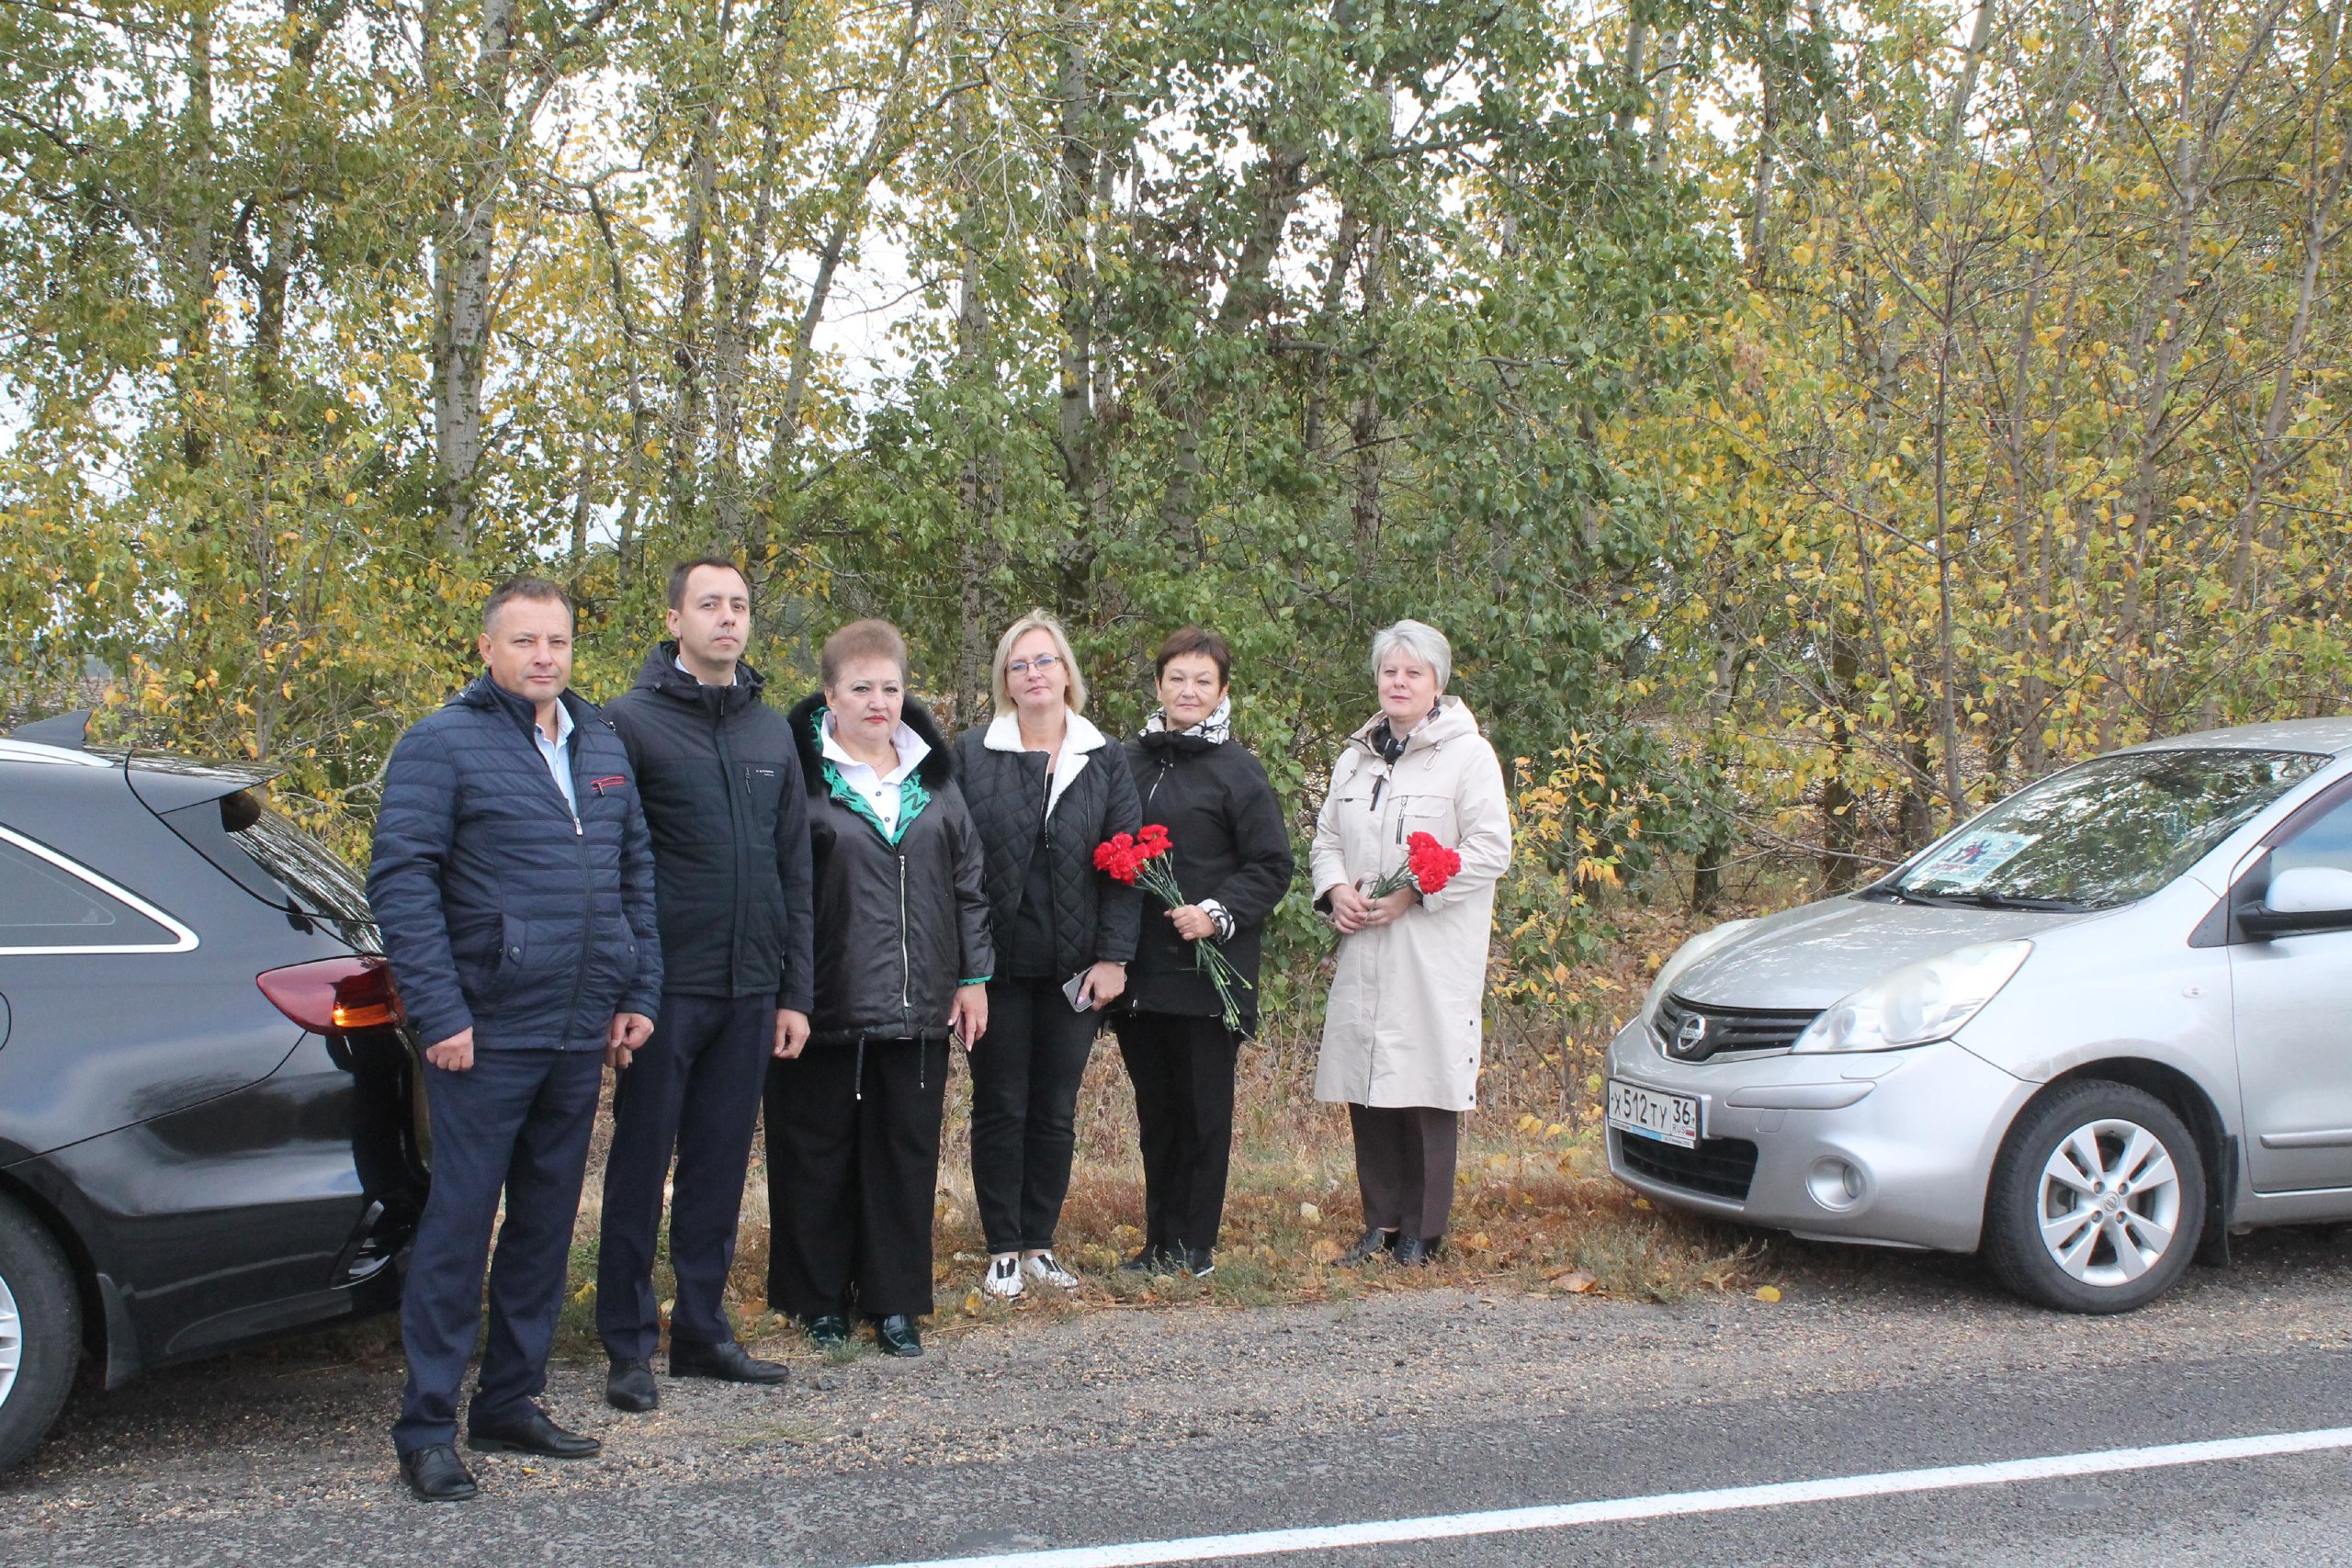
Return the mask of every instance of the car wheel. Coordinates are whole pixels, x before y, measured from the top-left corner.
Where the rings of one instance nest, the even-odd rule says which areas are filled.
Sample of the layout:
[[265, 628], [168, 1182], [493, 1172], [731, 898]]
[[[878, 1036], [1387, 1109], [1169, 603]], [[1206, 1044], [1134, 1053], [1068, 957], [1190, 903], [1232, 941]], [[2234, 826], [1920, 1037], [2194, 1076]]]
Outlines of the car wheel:
[[5, 1471], [30, 1454], [41, 1442], [70, 1392], [80, 1352], [80, 1303], [67, 1258], [49, 1231], [17, 1203], [0, 1196], [0, 1471]]
[[2031, 1106], [2011, 1129], [1995, 1168], [1987, 1204], [1983, 1254], [1999, 1279], [2018, 1294], [2047, 1306], [2087, 1314], [2120, 1313], [2142, 1307], [2171, 1286], [2197, 1251], [2205, 1214], [2205, 1176], [2194, 1139], [2177, 1116], [2153, 1095], [2127, 1085], [2092, 1080], [2065, 1088]]

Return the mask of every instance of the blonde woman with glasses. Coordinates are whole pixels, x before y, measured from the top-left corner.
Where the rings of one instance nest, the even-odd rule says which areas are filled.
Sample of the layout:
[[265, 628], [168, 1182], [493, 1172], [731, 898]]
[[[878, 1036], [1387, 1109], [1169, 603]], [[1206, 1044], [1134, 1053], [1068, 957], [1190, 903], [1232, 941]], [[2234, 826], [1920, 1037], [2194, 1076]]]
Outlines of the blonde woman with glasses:
[[1125, 990], [1125, 965], [1136, 951], [1141, 896], [1095, 867], [1096, 846], [1140, 824], [1136, 797], [1122, 751], [1083, 716], [1088, 690], [1062, 626], [1044, 611], [1032, 611], [1006, 630], [997, 644], [990, 671], [995, 716], [956, 738], [956, 767], [983, 846], [996, 964], [988, 991], [990, 1032], [968, 1056], [973, 1077], [971, 1150], [976, 1197], [990, 1256], [982, 1288], [999, 1300], [1016, 1298], [1031, 1284], [1066, 1292], [1080, 1281], [1057, 1262], [1053, 1248], [1074, 1154], [1076, 1100], [1102, 1011]]

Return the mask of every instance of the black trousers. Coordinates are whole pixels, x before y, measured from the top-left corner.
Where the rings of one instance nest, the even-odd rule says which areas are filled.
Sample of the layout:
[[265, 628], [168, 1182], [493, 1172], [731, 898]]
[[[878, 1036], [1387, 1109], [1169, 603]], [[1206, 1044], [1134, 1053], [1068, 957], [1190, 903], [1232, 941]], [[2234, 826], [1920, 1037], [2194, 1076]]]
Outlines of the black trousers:
[[712, 1346], [734, 1339], [722, 1299], [734, 1256], [742, 1191], [775, 1035], [776, 1010], [773, 995], [731, 998], [665, 993], [656, 1030], [616, 1078], [612, 1144], [605, 1176], [597, 1280], [597, 1328], [608, 1355], [616, 1359], [650, 1359], [657, 1346], [660, 1323], [651, 1274], [673, 1151], [677, 1169], [670, 1199], [670, 1256], [676, 1280], [672, 1341]]
[[1370, 1107], [1351, 1103], [1349, 1108], [1366, 1226], [1434, 1241], [1445, 1234], [1453, 1192], [1460, 1113], [1441, 1109]]
[[1134, 1088], [1146, 1190], [1145, 1246], [1148, 1251], [1213, 1251], [1217, 1244], [1229, 1167], [1239, 1040], [1216, 1018], [1140, 1012], [1120, 1016], [1115, 1024], [1123, 1059]]
[[[413, 1245], [401, 1298], [401, 1332], [408, 1373], [393, 1443], [401, 1454], [455, 1441], [458, 1398], [482, 1315], [485, 1266], [489, 1274], [489, 1332], [470, 1415], [476, 1424], [521, 1417], [541, 1391], [566, 1282], [566, 1269], [603, 1072], [601, 1051], [486, 1048], [477, 1042], [472, 1067], [461, 1072], [423, 1066], [433, 1145], [432, 1185]], [[505, 1221], [496, 1222], [503, 1195]]]
[[971, 1150], [976, 1201], [991, 1254], [1051, 1248], [1068, 1189], [1075, 1147], [1075, 1115], [1078, 1094], [1102, 1015], [1071, 1009], [1058, 980], [1015, 978], [989, 982], [988, 1029], [968, 1056], [973, 1083]]
[[765, 1089], [765, 1125], [772, 1229], [767, 1295], [772, 1309], [804, 1319], [855, 1310], [875, 1317], [925, 1314], [933, 1309], [933, 1226], [948, 1053], [947, 1042], [870, 1039], [850, 1043], [809, 1044], [797, 1059], [772, 1061]]

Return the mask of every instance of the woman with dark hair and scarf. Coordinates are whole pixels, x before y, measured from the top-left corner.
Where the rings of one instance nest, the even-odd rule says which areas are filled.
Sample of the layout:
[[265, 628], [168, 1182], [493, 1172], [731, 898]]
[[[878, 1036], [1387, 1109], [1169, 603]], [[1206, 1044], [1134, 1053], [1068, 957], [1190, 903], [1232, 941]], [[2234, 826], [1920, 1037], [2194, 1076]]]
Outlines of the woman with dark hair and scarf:
[[[1133, 1271], [1212, 1271], [1229, 1163], [1238, 1046], [1255, 1028], [1261, 931], [1292, 880], [1295, 863], [1280, 806], [1263, 767], [1231, 737], [1230, 653], [1216, 633], [1189, 626], [1167, 638], [1155, 658], [1159, 708], [1125, 748], [1146, 825], [1162, 825], [1170, 834], [1172, 874], [1188, 902], [1170, 909], [1148, 910], [1115, 1029], [1135, 1094], [1147, 1184], [1143, 1247], [1122, 1266]], [[1242, 977], [1233, 989], [1238, 1030], [1228, 1027], [1218, 991], [1197, 962], [1196, 942], [1213, 941]]]

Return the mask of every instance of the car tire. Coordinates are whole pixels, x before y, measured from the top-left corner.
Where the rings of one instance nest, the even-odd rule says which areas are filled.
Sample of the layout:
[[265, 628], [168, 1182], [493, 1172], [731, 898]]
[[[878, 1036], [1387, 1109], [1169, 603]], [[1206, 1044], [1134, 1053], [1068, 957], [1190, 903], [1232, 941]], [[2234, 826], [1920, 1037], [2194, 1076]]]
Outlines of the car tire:
[[2206, 1177], [2195, 1139], [2176, 1113], [2145, 1090], [2111, 1081], [2093, 1080], [2066, 1086], [2031, 1104], [2010, 1129], [1996, 1164], [1988, 1194], [1982, 1253], [1996, 1277], [2014, 1292], [2045, 1306], [2087, 1314], [2135, 1311], [2172, 1286], [2198, 1249], [2206, 1211]]
[[45, 1438], [72, 1386], [80, 1355], [80, 1303], [69, 1260], [50, 1232], [21, 1205], [0, 1195], [0, 1472], [30, 1455]]

